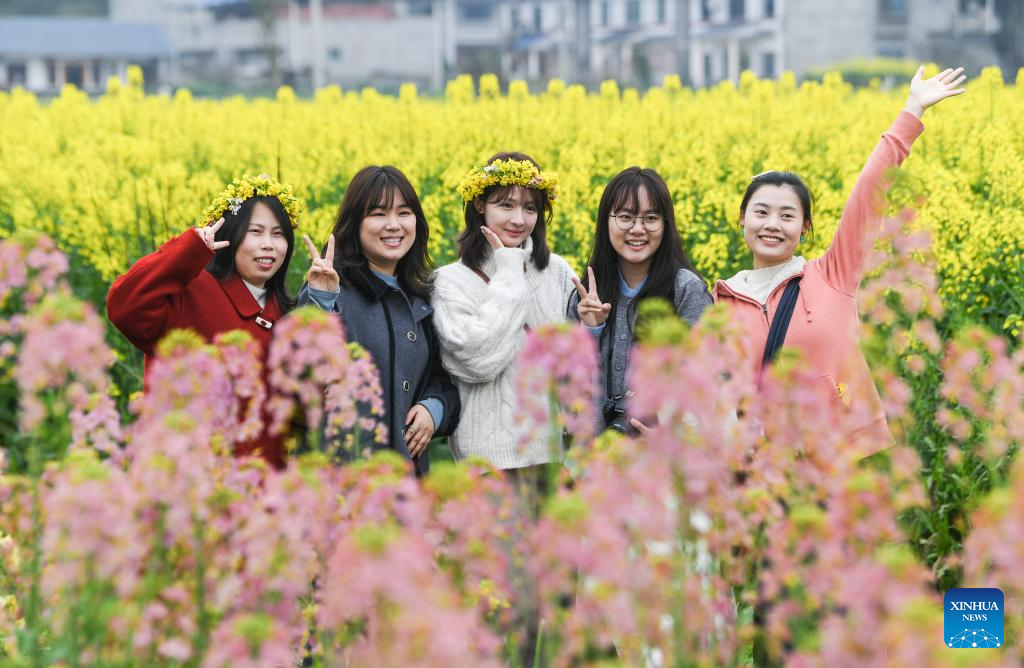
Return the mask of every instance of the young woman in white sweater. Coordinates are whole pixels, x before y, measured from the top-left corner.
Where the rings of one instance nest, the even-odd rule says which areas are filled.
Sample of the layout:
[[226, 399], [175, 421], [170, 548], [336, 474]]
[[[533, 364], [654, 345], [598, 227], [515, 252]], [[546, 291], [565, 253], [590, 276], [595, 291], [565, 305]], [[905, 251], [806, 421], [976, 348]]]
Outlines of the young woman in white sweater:
[[459, 188], [465, 203], [465, 229], [457, 240], [460, 260], [437, 270], [433, 283], [432, 306], [444, 365], [456, 382], [462, 402], [461, 422], [449, 442], [455, 459], [480, 456], [497, 468], [520, 471], [560, 459], [545, 438], [521, 444], [517, 420], [518, 409], [515, 388], [516, 361], [528, 329], [564, 320], [575, 275], [564, 259], [550, 252], [546, 242], [546, 233], [558, 187], [555, 179], [542, 173], [536, 161], [523, 153], [498, 153], [468, 175]]

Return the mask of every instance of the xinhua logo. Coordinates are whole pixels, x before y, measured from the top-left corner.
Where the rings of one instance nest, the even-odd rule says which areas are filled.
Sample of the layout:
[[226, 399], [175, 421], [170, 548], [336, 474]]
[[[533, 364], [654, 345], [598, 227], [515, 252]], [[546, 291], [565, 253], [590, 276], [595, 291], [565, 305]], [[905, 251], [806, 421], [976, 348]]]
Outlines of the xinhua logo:
[[1004, 639], [1004, 596], [1002, 590], [995, 588], [955, 588], [947, 591], [944, 596], [944, 615], [945, 645], [950, 648], [997, 648], [1002, 646]]

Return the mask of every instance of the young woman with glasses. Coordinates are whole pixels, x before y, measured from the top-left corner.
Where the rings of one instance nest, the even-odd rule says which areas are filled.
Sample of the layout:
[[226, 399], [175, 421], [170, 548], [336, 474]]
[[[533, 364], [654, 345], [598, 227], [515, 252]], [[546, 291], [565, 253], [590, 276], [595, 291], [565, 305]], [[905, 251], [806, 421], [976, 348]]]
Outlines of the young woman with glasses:
[[601, 381], [604, 397], [601, 408], [604, 427], [630, 433], [637, 426], [627, 421], [625, 412], [630, 394], [626, 383], [629, 366], [629, 355], [633, 345], [638, 301], [648, 297], [661, 297], [671, 302], [679, 316], [692, 324], [712, 302], [706, 283], [696, 272], [688, 258], [676, 227], [671, 195], [663, 179], [652, 169], [631, 167], [616, 175], [606, 186], [599, 205], [594, 243], [584, 283], [574, 278], [576, 289], [569, 302], [568, 315], [582, 322], [599, 338]]

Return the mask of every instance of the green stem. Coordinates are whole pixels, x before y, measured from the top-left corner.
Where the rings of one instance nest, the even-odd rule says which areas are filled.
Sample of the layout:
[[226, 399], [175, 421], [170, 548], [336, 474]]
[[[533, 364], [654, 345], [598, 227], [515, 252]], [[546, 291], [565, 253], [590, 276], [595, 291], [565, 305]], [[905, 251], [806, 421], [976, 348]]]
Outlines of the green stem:
[[31, 438], [29, 449], [29, 471], [32, 482], [32, 528], [30, 536], [30, 590], [26, 608], [25, 620], [29, 644], [28, 655], [31, 666], [43, 666], [41, 639], [42, 632], [41, 623], [41, 544], [42, 526], [41, 487], [42, 460], [38, 438]]
[[204, 556], [203, 523], [193, 518], [194, 534], [193, 532], [195, 568], [194, 572], [195, 582], [194, 596], [197, 619], [197, 628], [193, 640], [193, 650], [189, 665], [198, 666], [206, 651], [209, 641], [211, 622], [211, 616], [207, 606], [205, 582], [206, 572], [206, 562]]

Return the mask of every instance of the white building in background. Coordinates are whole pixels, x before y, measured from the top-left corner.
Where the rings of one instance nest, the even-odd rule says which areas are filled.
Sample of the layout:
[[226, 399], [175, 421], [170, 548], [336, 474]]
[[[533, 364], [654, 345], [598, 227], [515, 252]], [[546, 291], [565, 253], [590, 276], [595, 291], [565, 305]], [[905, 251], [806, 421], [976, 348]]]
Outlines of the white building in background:
[[695, 85], [709, 85], [725, 79], [737, 80], [741, 71], [749, 69], [762, 77], [774, 77], [786, 69], [800, 77], [812, 69], [857, 58], [887, 57], [962, 63], [972, 69], [999, 61], [991, 46], [991, 37], [999, 28], [994, 11], [994, 0], [694, 0], [689, 6], [690, 42], [689, 75]]
[[408, 80], [424, 88], [442, 89], [446, 78], [442, 57], [441, 27], [432, 12], [431, 0], [383, 0], [379, 2], [321, 2], [320, 21], [316, 23], [310, 3], [283, 0], [265, 24], [253, 15], [246, 0], [110, 0], [111, 18], [116, 21], [154, 21], [165, 28], [176, 52], [177, 84], [188, 86], [200, 81], [241, 88], [258, 84], [285, 83], [308, 90], [314, 79], [313, 66], [322, 68], [319, 80], [348, 87], [368, 85], [390, 88]]
[[998, 29], [993, 0], [280, 0], [269, 16], [256, 17], [248, 0], [109, 0], [110, 19], [0, 19], [0, 88], [23, 84], [41, 92], [57, 90], [66, 81], [92, 91], [100, 89], [109, 74], [122, 74], [127, 63], [143, 64], [148, 84], [210, 88], [214, 93], [287, 83], [306, 93], [316, 83], [337, 83], [347, 88], [370, 85], [392, 91], [408, 80], [425, 90], [442, 91], [447, 80], [461, 73], [497, 73], [503, 81], [526, 79], [536, 91], [555, 77], [592, 86], [606, 78], [641, 87], [659, 83], [666, 74], [678, 73], [685, 83], [700, 86], [737, 78], [744, 68], [768, 78], [790, 69], [800, 77], [812, 69], [845, 60], [882, 56], [965, 64], [970, 70], [998, 61], [991, 40]]
[[554, 77], [593, 85], [604, 79], [614, 78], [626, 84], [643, 85], [659, 82], [664, 75], [685, 70], [688, 33], [687, 23], [689, 0], [437, 0], [448, 13], [448, 24], [447, 62], [456, 64], [459, 72], [497, 72], [505, 79], [519, 78], [541, 86]]
[[124, 77], [128, 65], [134, 64], [142, 66], [148, 86], [158, 87], [168, 81], [173, 54], [170, 42], [161, 28], [156, 24], [118, 23], [98, 18], [17, 17], [0, 19], [0, 89], [9, 89], [20, 86], [38, 94], [55, 94], [67, 83], [89, 92], [103, 92], [109, 76]]

